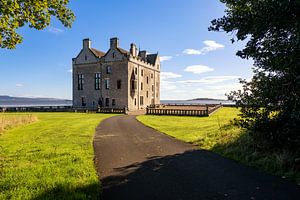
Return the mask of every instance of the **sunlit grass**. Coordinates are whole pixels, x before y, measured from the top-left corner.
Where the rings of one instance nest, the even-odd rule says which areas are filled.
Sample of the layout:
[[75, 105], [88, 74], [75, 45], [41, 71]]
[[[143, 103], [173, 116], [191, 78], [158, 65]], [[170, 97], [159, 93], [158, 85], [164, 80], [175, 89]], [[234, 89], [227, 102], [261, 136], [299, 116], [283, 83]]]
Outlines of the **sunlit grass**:
[[18, 115], [16, 114], [8, 114], [0, 113], [0, 134], [4, 132], [4, 131], [9, 129], [12, 128], [22, 125], [31, 123], [37, 121], [37, 117], [35, 115], [29, 114]]
[[92, 142], [95, 131], [95, 127], [104, 119], [113, 115], [76, 113], [33, 113], [39, 119], [36, 122], [7, 130], [0, 137], [0, 199], [98, 199], [100, 193], [99, 182], [93, 160], [94, 159]]
[[253, 166], [271, 173], [277, 175], [295, 180], [300, 184], [300, 179], [299, 164], [295, 163], [297, 156], [291, 152], [286, 151], [281, 149], [269, 151], [262, 150], [260, 151], [256, 148], [255, 142], [246, 130], [241, 129], [231, 123], [234, 118], [238, 117], [239, 110], [235, 108], [222, 108], [209, 117], [192, 117], [170, 116], [158, 116], [150, 115], [138, 116], [137, 119], [146, 125], [175, 138], [191, 143], [196, 144], [199, 148], [209, 150], [248, 165]]

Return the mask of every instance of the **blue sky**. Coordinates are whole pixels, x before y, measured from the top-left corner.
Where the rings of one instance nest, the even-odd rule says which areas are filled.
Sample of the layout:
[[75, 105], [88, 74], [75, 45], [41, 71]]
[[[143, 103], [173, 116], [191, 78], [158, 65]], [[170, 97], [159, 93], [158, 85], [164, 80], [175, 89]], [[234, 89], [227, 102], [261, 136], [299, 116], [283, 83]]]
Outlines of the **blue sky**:
[[242, 60], [234, 54], [245, 45], [242, 42], [231, 44], [230, 39], [232, 35], [221, 32], [209, 32], [208, 28], [212, 19], [223, 16], [225, 7], [217, 0], [208, 0], [204, 1], [196, 0], [150, 0], [118, 0], [112, 1], [96, 0], [80, 1], [70, 0], [70, 7], [76, 15], [76, 19], [71, 29], [64, 28], [59, 21], [53, 19], [50, 27], [40, 31], [24, 27], [18, 30], [24, 37], [24, 42], [14, 50], [0, 49], [0, 95], [5, 95], [35, 97], [50, 97], [71, 99], [72, 93], [71, 70], [72, 65], [70, 60], [78, 54], [82, 46], [82, 38], [91, 38], [93, 48], [105, 51], [109, 48], [109, 38], [116, 36], [120, 38], [120, 44], [122, 48], [129, 49], [130, 43], [134, 41], [142, 50], [146, 50], [152, 53], [158, 52], [162, 56], [161, 93], [161, 99], [186, 99], [202, 97], [225, 98], [224, 94], [239, 88], [238, 77], [249, 79], [252, 75], [252, 61]]

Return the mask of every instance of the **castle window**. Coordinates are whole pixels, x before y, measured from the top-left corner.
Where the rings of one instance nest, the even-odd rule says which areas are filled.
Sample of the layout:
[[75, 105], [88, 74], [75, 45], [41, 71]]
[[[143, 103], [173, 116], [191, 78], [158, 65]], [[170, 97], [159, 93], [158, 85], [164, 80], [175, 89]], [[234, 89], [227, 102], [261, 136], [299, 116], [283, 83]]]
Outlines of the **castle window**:
[[84, 79], [84, 75], [82, 74], [78, 74], [78, 90], [83, 90]]
[[143, 105], [144, 104], [144, 100], [143, 96], [140, 96], [140, 105]]
[[146, 95], [147, 99], [149, 96], [149, 92], [147, 90]]
[[132, 80], [131, 82], [131, 86], [132, 90], [136, 90], [137, 88], [137, 81], [136, 80]]
[[115, 58], [115, 52], [113, 52], [112, 55], [113, 58]]
[[143, 83], [141, 83], [141, 90], [143, 90]]
[[111, 66], [107, 66], [106, 68], [106, 72], [107, 74], [111, 74]]
[[87, 61], [87, 55], [85, 55], [85, 61]]
[[135, 73], [137, 76], [138, 71], [136, 67], [135, 69]]
[[154, 85], [152, 85], [152, 91], [154, 91]]
[[117, 80], [117, 89], [121, 89], [121, 80]]
[[151, 77], [153, 80], [153, 73], [151, 73]]
[[108, 89], [109, 89], [110, 85], [109, 87], [109, 79], [106, 79], [105, 82], [105, 88]]
[[82, 107], [85, 107], [86, 105], [86, 98], [85, 97], [81, 97], [81, 101]]
[[95, 76], [95, 90], [100, 90], [100, 73], [96, 73]]
[[135, 107], [137, 104], [137, 99], [135, 97], [134, 102]]
[[142, 69], [141, 71], [141, 75], [142, 77], [144, 73]]
[[108, 107], [109, 105], [109, 98], [106, 98], [105, 101], [105, 106]]
[[147, 85], [149, 82], [149, 77], [147, 75]]
[[156, 93], [156, 97], [158, 98], [158, 93]]
[[116, 104], [116, 100], [114, 99], [112, 99], [112, 106], [115, 106]]
[[157, 69], [159, 69], [159, 65], [157, 65]]

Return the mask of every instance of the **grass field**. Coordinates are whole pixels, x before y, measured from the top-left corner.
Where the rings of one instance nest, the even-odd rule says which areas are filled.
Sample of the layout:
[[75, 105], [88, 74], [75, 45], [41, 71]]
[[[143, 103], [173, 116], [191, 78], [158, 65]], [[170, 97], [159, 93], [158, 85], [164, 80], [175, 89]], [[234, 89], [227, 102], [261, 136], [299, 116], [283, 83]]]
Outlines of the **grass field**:
[[247, 165], [254, 166], [270, 173], [295, 180], [300, 184], [300, 174], [298, 166], [288, 164], [294, 162], [295, 157], [288, 152], [284, 151], [272, 152], [258, 151], [254, 147], [254, 143], [252, 139], [245, 130], [242, 130], [231, 124], [231, 121], [236, 118], [239, 112], [237, 108], [223, 108], [218, 111], [209, 117], [191, 117], [169, 116], [156, 116], [150, 115], [138, 116], [137, 119], [146, 125], [166, 134], [181, 140], [198, 145], [200, 148], [212, 151], [238, 161]]
[[0, 113], [0, 134], [6, 130], [12, 128], [22, 125], [31, 123], [35, 121], [37, 121], [37, 117], [31, 114], [20, 115], [14, 114], [6, 114]]
[[[0, 199], [98, 199], [100, 192], [99, 183], [93, 161], [93, 154], [92, 139], [97, 125], [102, 120], [113, 115], [75, 113], [34, 113], [38, 121], [8, 130], [0, 135]], [[26, 116], [21, 113], [20, 116]]]

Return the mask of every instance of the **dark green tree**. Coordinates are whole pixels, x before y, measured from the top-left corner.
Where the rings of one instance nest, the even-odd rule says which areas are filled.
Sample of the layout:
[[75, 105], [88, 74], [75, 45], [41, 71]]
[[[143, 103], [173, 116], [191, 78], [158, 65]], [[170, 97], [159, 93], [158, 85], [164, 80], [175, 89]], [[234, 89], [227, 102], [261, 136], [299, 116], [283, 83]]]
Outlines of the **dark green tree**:
[[17, 29], [26, 25], [29, 25], [30, 28], [34, 28], [38, 30], [41, 30], [49, 26], [52, 16], [60, 20], [65, 27], [71, 27], [75, 17], [73, 13], [67, 6], [70, 0], [0, 0], [0, 47], [5, 48], [12, 49], [16, 47], [16, 45], [22, 42], [22, 36], [17, 33]]
[[258, 145], [265, 147], [283, 148], [287, 148], [298, 151], [300, 147], [300, 0], [221, 0], [226, 6], [225, 15], [221, 18], [213, 20], [209, 30], [214, 31], [222, 31], [233, 34], [232, 42], [247, 40], [245, 48], [237, 52], [237, 55], [244, 59], [252, 58], [254, 61], [254, 75], [252, 81], [240, 80], [243, 85], [242, 90], [232, 92], [228, 95], [229, 99], [234, 100], [241, 109], [241, 117], [238, 121], [241, 126], [248, 129]]

